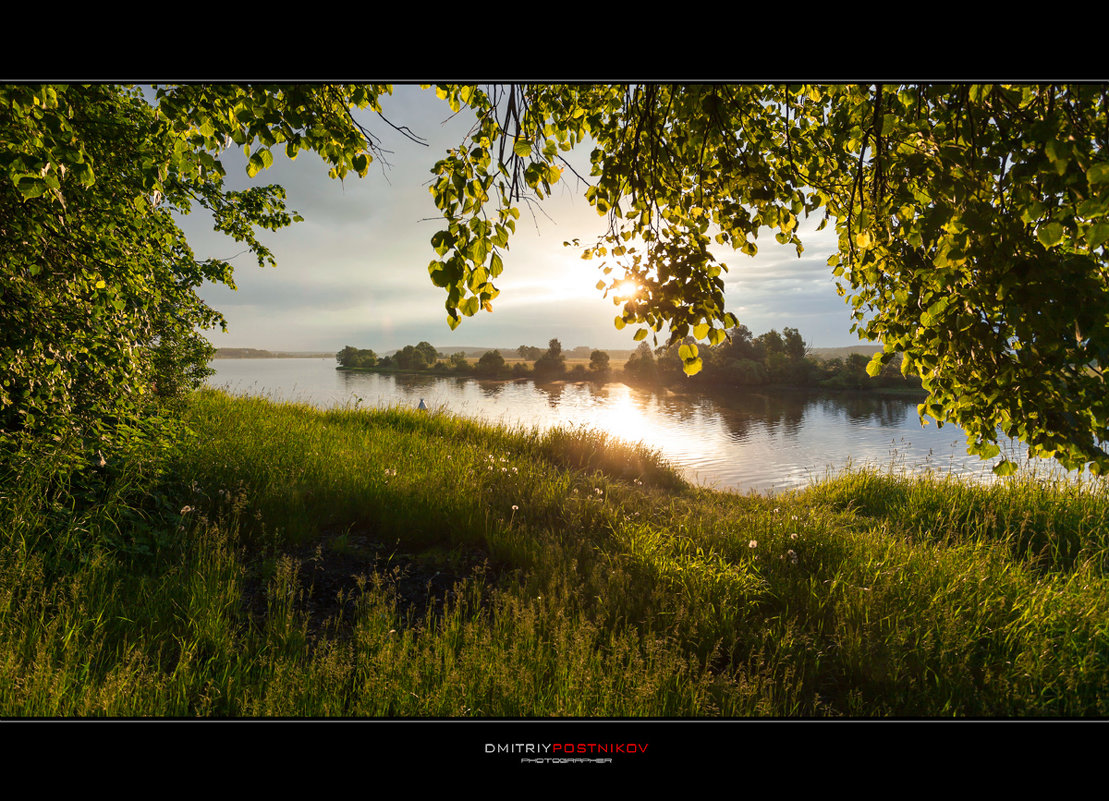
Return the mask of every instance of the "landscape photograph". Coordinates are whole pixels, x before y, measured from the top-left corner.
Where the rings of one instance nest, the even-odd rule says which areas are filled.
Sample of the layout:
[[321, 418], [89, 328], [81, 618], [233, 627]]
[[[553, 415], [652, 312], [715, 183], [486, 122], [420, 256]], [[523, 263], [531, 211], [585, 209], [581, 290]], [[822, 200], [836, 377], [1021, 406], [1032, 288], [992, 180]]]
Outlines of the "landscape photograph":
[[[1109, 393], [1101, 362], [1109, 359], [1109, 83], [646, 83], [1, 83], [0, 99], [0, 717], [23, 720], [692, 721], [1089, 720], [1109, 715]], [[509, 761], [644, 759], [628, 742], [568, 747], [550, 739], [484, 753]]]

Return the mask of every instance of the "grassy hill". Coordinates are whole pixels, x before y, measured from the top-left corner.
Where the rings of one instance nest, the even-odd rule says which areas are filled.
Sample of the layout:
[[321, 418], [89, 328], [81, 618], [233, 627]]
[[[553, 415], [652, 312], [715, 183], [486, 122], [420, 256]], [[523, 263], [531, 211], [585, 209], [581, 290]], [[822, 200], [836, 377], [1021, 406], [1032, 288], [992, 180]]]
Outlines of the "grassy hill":
[[6, 478], [0, 505], [0, 716], [453, 717], [800, 717], [1107, 716], [1109, 706], [1109, 484], [1050, 484], [1025, 477], [983, 487], [933, 475], [911, 478], [873, 471], [847, 473], [798, 492], [771, 497], [720, 492], [690, 486], [654, 454], [587, 431], [509, 430], [446, 415], [405, 410], [329, 410], [206, 391], [193, 396], [187, 417], [194, 434], [174, 456], [106, 464], [71, 485], [51, 484], [36, 461]]

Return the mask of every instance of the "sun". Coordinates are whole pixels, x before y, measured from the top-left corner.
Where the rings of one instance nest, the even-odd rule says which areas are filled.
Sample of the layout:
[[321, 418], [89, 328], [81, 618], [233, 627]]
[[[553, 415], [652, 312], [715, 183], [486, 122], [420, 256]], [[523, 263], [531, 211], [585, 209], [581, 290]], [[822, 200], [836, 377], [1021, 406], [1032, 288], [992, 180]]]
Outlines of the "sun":
[[618, 300], [625, 300], [635, 298], [639, 293], [641, 289], [638, 283], [633, 280], [628, 279], [618, 282], [614, 288], [614, 298]]

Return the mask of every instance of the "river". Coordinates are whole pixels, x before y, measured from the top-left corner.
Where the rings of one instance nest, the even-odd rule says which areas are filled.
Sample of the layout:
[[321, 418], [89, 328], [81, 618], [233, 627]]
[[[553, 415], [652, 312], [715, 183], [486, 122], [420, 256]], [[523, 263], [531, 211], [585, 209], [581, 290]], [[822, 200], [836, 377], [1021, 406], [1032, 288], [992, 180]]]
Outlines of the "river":
[[[920, 425], [916, 400], [857, 393], [753, 392], [690, 393], [630, 386], [620, 382], [537, 384], [529, 380], [506, 382], [418, 375], [392, 375], [338, 371], [334, 359], [216, 359], [210, 366], [217, 371], [208, 383], [236, 394], [252, 394], [307, 403], [322, 408], [347, 405], [374, 407], [397, 405], [416, 407], [422, 399], [430, 408], [518, 427], [587, 426], [657, 449], [693, 482], [720, 489], [767, 492], [798, 488], [851, 464], [910, 471], [944, 470], [977, 480], [989, 480], [991, 464], [965, 454], [965, 435], [955, 426]], [[1017, 443], [1009, 443], [1002, 455], [1024, 462], [1027, 452]]]

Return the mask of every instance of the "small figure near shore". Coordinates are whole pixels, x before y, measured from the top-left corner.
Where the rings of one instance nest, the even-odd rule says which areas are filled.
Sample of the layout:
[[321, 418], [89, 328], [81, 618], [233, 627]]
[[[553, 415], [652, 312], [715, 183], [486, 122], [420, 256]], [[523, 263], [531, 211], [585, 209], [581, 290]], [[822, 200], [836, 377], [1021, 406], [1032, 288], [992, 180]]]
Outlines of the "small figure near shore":
[[425, 404], [423, 399], [421, 398], [418, 406], [418, 410], [428, 411], [428, 407]]

